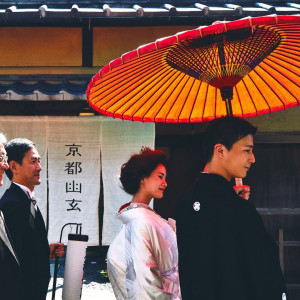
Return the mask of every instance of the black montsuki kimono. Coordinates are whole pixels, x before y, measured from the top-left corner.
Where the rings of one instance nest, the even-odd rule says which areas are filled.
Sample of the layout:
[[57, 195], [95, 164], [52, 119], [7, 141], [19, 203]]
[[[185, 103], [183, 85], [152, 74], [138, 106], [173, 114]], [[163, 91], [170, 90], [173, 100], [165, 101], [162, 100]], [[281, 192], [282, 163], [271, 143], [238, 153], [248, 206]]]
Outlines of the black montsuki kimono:
[[177, 234], [179, 253], [179, 275], [183, 300], [286, 300], [286, 287], [279, 263], [277, 246], [267, 232], [260, 217], [255, 208], [249, 201], [243, 199], [236, 194], [231, 184], [224, 178], [215, 174], [202, 173], [193, 189], [181, 199], [177, 215]]

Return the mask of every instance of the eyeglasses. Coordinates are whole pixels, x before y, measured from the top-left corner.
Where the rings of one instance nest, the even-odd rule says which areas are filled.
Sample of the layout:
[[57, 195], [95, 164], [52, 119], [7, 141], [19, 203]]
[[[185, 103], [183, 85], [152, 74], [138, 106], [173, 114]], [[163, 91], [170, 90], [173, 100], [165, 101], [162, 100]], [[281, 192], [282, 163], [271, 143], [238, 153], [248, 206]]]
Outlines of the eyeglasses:
[[8, 156], [2, 155], [0, 157], [0, 165], [2, 166], [6, 163], [8, 162]]

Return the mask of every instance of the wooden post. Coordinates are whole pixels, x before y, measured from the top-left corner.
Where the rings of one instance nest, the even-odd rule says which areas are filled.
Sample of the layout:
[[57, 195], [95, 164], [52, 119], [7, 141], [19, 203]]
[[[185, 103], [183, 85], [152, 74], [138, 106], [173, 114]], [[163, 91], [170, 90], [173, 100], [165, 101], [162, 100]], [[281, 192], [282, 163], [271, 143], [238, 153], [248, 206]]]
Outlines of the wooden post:
[[284, 246], [283, 233], [283, 229], [281, 228], [279, 228], [279, 239], [278, 243], [279, 249], [279, 256], [281, 268], [283, 273], [284, 273]]

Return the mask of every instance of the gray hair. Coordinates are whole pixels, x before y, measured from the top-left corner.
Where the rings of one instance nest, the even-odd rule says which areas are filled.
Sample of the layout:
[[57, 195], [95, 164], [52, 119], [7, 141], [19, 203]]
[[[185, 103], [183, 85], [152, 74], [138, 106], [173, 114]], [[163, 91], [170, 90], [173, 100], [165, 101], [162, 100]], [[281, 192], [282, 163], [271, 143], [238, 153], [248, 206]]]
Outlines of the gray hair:
[[6, 144], [7, 140], [5, 136], [1, 131], [0, 134], [0, 142], [2, 145]]

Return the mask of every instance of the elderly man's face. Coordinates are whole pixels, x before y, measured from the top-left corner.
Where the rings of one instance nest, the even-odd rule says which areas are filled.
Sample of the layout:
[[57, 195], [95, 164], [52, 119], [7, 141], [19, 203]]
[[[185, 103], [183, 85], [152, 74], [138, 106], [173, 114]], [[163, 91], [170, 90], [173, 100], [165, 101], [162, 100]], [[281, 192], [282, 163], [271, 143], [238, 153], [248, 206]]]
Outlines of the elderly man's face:
[[6, 154], [7, 156], [6, 150], [5, 150], [3, 145], [0, 142], [0, 186], [4, 185], [3, 184], [3, 175], [6, 169], [7, 170], [9, 167], [7, 163], [7, 159]]

